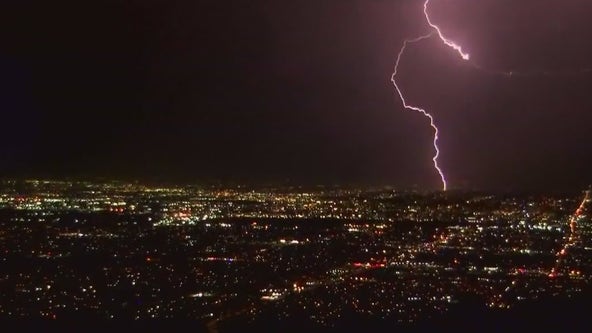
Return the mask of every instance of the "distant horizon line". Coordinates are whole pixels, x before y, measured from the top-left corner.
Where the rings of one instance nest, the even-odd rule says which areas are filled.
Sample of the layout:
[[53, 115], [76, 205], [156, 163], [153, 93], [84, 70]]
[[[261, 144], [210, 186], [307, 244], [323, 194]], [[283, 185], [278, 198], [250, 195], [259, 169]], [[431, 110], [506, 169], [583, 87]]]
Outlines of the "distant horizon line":
[[446, 193], [497, 193], [561, 193], [576, 192], [580, 193], [592, 189], [592, 184], [576, 188], [567, 189], [522, 188], [514, 188], [498, 189], [481, 187], [467, 188], [460, 187], [456, 188], [450, 188], [446, 191], [439, 189], [433, 189], [423, 188], [419, 185], [411, 186], [399, 186], [387, 183], [339, 182], [316, 183], [310, 182], [299, 182], [291, 180], [279, 181], [239, 181], [221, 180], [217, 179], [213, 180], [195, 180], [191, 181], [177, 180], [165, 180], [128, 179], [124, 177], [84, 176], [66, 176], [38, 177], [24, 176], [22, 177], [0, 177], [0, 182], [4, 183], [11, 182], [64, 182], [81, 183], [85, 182], [94, 183], [116, 183], [133, 185], [152, 186], [177, 186], [181, 187], [194, 186], [229, 188], [264, 188], [269, 187], [286, 188], [290, 187], [299, 188], [334, 188], [368, 190], [389, 190], [401, 192], [408, 192], [425, 194]]

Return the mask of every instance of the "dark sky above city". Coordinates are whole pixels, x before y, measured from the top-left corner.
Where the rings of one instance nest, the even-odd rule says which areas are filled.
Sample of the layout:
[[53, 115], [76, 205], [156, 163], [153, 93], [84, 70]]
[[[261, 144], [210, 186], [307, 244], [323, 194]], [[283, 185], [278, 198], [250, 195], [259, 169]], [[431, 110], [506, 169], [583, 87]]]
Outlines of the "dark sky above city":
[[[432, 166], [432, 131], [425, 117], [403, 109], [390, 81], [395, 58], [404, 39], [428, 33], [420, 0], [201, 1], [147, 0], [91, 0], [85, 1], [5, 0], [0, 7], [0, 106], [2, 114], [0, 177], [101, 177], [125, 179], [199, 182], [213, 180], [228, 182], [364, 183], [438, 189], [440, 181]], [[435, 38], [412, 46], [402, 61], [399, 81], [411, 103], [430, 109], [441, 128], [441, 164], [453, 188], [514, 189], [580, 189], [592, 182], [592, 25], [592, 2], [583, 0], [432, 0], [431, 15], [447, 36], [461, 44], [478, 66], [494, 70], [548, 74], [504, 77], [477, 70]]]

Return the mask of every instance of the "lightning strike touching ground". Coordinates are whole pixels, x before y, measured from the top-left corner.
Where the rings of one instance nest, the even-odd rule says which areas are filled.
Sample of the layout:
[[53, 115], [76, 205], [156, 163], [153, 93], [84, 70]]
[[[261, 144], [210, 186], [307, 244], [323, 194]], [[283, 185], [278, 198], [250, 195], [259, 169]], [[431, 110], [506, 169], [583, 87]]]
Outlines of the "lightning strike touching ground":
[[395, 65], [394, 71], [391, 77], [391, 80], [400, 98], [404, 108], [422, 113], [426, 117], [430, 120], [430, 124], [434, 131], [433, 145], [436, 152], [433, 158], [434, 167], [440, 175], [443, 191], [447, 191], [447, 182], [444, 174], [438, 163], [438, 159], [440, 152], [438, 145], [439, 134], [439, 130], [435, 123], [433, 116], [425, 110], [421, 108], [407, 104], [407, 103], [401, 89], [397, 83], [396, 79], [400, 62], [403, 55], [408, 44], [417, 42], [432, 37], [434, 33], [430, 33], [430, 34], [418, 37], [414, 39], [408, 39], [404, 41], [403, 45], [398, 54]]
[[438, 146], [439, 130], [436, 124], [433, 116], [424, 109], [419, 107], [407, 104], [401, 89], [397, 83], [396, 78], [398, 71], [399, 64], [408, 44], [415, 43], [431, 37], [435, 34], [437, 34], [443, 43], [458, 52], [462, 59], [466, 60], [470, 60], [470, 55], [462, 50], [462, 47], [458, 45], [444, 36], [440, 28], [435, 24], [431, 20], [428, 13], [428, 7], [430, 0], [426, 0], [424, 4], [424, 14], [428, 24], [435, 32], [412, 39], [408, 39], [404, 41], [403, 45], [398, 54], [391, 80], [403, 104], [404, 108], [422, 113], [426, 117], [430, 120], [430, 125], [434, 130], [434, 134], [433, 145], [436, 153], [433, 158], [434, 167], [440, 176], [442, 184], [443, 191], [446, 191], [448, 186], [445, 175], [438, 162], [440, 151]]
[[[426, 117], [430, 120], [430, 125], [434, 131], [433, 145], [435, 150], [435, 154], [433, 158], [434, 167], [440, 176], [442, 184], [443, 191], [446, 191], [448, 186], [445, 175], [439, 164], [438, 159], [440, 155], [440, 150], [438, 146], [439, 130], [432, 115], [424, 109], [420, 107], [407, 104], [401, 89], [396, 80], [401, 59], [408, 45], [414, 43], [427, 39], [435, 35], [437, 35], [443, 44], [456, 51], [461, 58], [466, 61], [470, 61], [470, 54], [464, 51], [462, 46], [447, 38], [443, 33], [440, 27], [431, 20], [428, 8], [431, 0], [426, 0], [423, 4], [423, 11], [426, 22], [433, 31], [432, 33], [415, 38], [406, 39], [398, 54], [391, 80], [400, 98], [404, 108], [422, 113]], [[471, 61], [469, 65], [478, 70], [493, 75], [500, 75], [508, 77], [519, 76], [547, 76], [570, 75], [585, 75], [592, 72], [592, 70], [588, 68], [581, 69], [576, 71], [558, 72], [543, 71], [537, 72], [503, 71], [486, 69]]]

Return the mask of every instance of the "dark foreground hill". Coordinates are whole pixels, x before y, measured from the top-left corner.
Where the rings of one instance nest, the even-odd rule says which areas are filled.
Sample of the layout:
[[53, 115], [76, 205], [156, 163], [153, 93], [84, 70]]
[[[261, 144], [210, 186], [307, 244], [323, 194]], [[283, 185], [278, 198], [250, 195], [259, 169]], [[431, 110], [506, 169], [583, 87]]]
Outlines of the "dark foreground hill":
[[[468, 298], [455, 305], [445, 315], [412, 325], [403, 325], [368, 317], [363, 317], [353, 314], [347, 314], [346, 318], [330, 329], [317, 326], [306, 318], [298, 318], [288, 321], [259, 320], [255, 324], [238, 321], [229, 321], [219, 324], [216, 330], [220, 333], [261, 332], [309, 333], [361, 332], [382, 332], [386, 333], [401, 332], [417, 333], [432, 332], [592, 332], [592, 324], [588, 312], [592, 307], [592, 292], [587, 292], [572, 298], [550, 298], [523, 303], [510, 310], [498, 310], [486, 308], [482, 303]], [[209, 332], [205, 324], [200, 322], [184, 320], [122, 321], [100, 321], [90, 318], [71, 318], [57, 321], [33, 320], [2, 320], [3, 327], [17, 328], [21, 332], [42, 332], [77, 332], [81, 331], [90, 332], [128, 331], [153, 332], [175, 332], [186, 330], [193, 332]]]

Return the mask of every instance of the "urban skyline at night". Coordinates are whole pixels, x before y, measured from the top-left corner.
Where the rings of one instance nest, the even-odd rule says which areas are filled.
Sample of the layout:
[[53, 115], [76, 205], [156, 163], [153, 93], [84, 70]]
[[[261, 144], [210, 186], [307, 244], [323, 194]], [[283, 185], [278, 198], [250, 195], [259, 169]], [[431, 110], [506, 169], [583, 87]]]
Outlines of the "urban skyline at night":
[[587, 294], [592, 276], [592, 203], [590, 190], [562, 195], [506, 193], [397, 191], [391, 188], [293, 187], [148, 186], [141, 183], [33, 180], [5, 180], [0, 183], [0, 241], [5, 272], [0, 282], [0, 318], [43, 319], [135, 320], [162, 319], [188, 320], [192, 328], [213, 332], [280, 329], [284, 330], [339, 331], [350, 325], [375, 325], [376, 331], [433, 327], [452, 314], [473, 309], [476, 317], [464, 323], [487, 319], [487, 312], [506, 318], [495, 325], [525, 325], [531, 317], [509, 320], [514, 312]]

